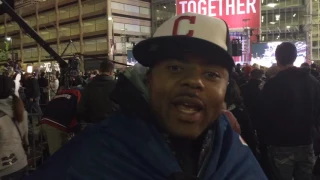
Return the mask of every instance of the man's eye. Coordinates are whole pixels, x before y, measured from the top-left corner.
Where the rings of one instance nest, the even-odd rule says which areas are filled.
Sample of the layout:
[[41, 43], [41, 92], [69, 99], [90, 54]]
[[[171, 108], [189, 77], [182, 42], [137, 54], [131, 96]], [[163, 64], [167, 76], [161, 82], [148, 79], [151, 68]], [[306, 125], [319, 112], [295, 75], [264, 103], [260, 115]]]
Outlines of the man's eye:
[[178, 72], [182, 70], [182, 68], [178, 66], [168, 66], [168, 69], [172, 72]]
[[214, 78], [220, 78], [220, 75], [218, 73], [212, 72], [206, 72], [205, 75], [206, 77], [211, 79]]

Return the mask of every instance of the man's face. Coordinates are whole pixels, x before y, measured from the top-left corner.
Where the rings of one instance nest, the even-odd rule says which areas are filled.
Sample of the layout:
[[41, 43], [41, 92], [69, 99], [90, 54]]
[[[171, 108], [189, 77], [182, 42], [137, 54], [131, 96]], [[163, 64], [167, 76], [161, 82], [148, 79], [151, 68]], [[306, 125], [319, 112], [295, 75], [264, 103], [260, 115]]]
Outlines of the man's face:
[[149, 81], [148, 85], [150, 93], [150, 102], [153, 110], [157, 116], [160, 125], [170, 134], [174, 136], [194, 139], [201, 135], [209, 125], [211, 125], [219, 116], [221, 112], [224, 100], [229, 77], [227, 70], [225, 68], [215, 65], [208, 64], [204, 59], [197, 56], [188, 56], [184, 62], [176, 59], [169, 59], [159, 62], [152, 70], [149, 76]]

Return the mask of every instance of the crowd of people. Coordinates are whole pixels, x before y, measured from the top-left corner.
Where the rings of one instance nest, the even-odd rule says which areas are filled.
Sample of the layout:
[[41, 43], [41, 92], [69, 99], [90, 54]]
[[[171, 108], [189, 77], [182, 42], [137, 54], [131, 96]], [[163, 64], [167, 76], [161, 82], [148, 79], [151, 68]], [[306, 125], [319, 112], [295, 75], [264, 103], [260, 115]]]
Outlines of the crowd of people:
[[[24, 88], [24, 97], [16, 92], [14, 76], [0, 75], [0, 144], [0, 180], [26, 180], [94, 179], [207, 180], [217, 179], [274, 180], [314, 180], [320, 175], [320, 169], [315, 164], [320, 151], [319, 125], [320, 111], [320, 94], [319, 71], [316, 65], [304, 63], [299, 67], [292, 66], [297, 56], [297, 50], [294, 44], [287, 42], [280, 44], [275, 51], [277, 64], [269, 68], [246, 65], [235, 64], [229, 52], [229, 31], [224, 21], [216, 18], [190, 13], [186, 13], [172, 18], [158, 28], [153, 38], [142, 41], [134, 47], [133, 54], [139, 64], [127, 68], [115, 78], [113, 62], [103, 60], [99, 70], [83, 77], [87, 83], [74, 83], [72, 87], [67, 89], [60, 85], [58, 89], [53, 88], [55, 95], [44, 108], [39, 105], [48, 92], [49, 82], [56, 86], [58, 78], [48, 81], [43, 72], [38, 79], [31, 75], [22, 78], [21, 83]], [[28, 120], [25, 108], [30, 113], [42, 114], [40, 125], [48, 144], [49, 158], [34, 172], [27, 176], [28, 132]]]

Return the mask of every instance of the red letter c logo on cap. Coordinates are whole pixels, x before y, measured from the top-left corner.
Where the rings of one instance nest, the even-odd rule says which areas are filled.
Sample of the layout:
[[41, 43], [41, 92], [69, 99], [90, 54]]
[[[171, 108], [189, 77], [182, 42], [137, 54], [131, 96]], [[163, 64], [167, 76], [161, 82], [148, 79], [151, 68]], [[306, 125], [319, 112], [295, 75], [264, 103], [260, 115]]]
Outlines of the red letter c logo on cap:
[[[190, 24], [195, 24], [196, 16], [182, 16], [178, 18], [177, 18], [174, 23], [173, 31], [173, 35], [179, 35], [178, 32], [178, 28], [180, 21], [185, 20], [189, 20]], [[194, 30], [189, 30], [187, 34], [185, 35], [189, 36], [193, 36], [194, 32]]]

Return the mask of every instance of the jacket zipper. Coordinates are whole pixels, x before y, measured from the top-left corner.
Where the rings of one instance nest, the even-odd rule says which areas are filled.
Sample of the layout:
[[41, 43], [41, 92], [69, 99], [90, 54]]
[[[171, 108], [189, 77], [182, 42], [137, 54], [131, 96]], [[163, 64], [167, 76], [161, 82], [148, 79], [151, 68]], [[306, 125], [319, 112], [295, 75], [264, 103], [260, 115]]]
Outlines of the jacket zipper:
[[[211, 132], [208, 132], [208, 135], [204, 143], [205, 143], [201, 151], [200, 156], [201, 158], [201, 155], [205, 155], [205, 157], [202, 163], [198, 173], [197, 177], [201, 179], [203, 178], [204, 174], [209, 162], [209, 159], [211, 155], [212, 151], [212, 147], [214, 136], [214, 135], [213, 131], [209, 131]], [[206, 149], [208, 149], [207, 153], [206, 150]], [[205, 145], [209, 144], [208, 145], [208, 146]], [[208, 141], [210, 142], [207, 142]]]

